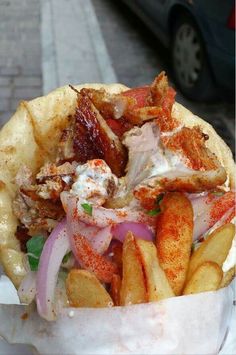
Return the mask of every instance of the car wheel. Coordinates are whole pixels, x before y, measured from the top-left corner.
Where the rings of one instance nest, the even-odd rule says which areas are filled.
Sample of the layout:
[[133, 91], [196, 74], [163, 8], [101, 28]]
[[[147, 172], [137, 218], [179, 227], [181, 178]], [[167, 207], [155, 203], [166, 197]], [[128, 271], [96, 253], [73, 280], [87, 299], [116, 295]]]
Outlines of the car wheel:
[[171, 48], [173, 72], [177, 85], [185, 96], [196, 101], [209, 100], [216, 98], [216, 90], [210, 70], [204, 45], [201, 35], [196, 25], [190, 16], [185, 15], [180, 17], [174, 24], [172, 35], [172, 44]]

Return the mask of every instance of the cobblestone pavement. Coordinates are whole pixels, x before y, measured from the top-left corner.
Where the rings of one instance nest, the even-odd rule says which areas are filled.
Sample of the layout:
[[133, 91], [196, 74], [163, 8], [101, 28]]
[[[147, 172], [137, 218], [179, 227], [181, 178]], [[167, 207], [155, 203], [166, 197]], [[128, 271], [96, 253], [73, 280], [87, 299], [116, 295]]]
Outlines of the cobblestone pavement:
[[[161, 70], [165, 70], [171, 80], [171, 71], [168, 52], [160, 43], [157, 39], [133, 13], [121, 2], [113, 2], [109, 0], [92, 0], [107, 47], [114, 68], [119, 81], [129, 86], [135, 86], [150, 83], [153, 79]], [[186, 99], [178, 92], [176, 100], [182, 103], [193, 112], [206, 120], [210, 122], [231, 148], [233, 152], [235, 151], [234, 140], [234, 105], [223, 101], [221, 102], [209, 104], [192, 102]]]
[[15, 110], [20, 100], [25, 99], [27, 100], [37, 96], [40, 96], [42, 92], [41, 88], [42, 84], [41, 75], [41, 54], [40, 31], [40, 1], [36, 0], [0, 0], [0, 127], [9, 119]]

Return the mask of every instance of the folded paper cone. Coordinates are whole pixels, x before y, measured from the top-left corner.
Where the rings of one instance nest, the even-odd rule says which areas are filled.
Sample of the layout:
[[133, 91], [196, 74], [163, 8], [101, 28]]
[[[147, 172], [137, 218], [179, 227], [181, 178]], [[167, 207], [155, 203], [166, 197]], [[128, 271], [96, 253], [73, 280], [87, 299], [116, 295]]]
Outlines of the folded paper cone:
[[143, 354], [214, 354], [218, 353], [224, 341], [227, 331], [232, 310], [233, 300], [233, 293], [230, 286], [215, 292], [208, 292], [195, 295], [172, 298], [160, 302], [121, 307], [97, 309], [82, 308], [78, 309], [66, 308], [55, 322], [48, 322], [40, 318], [36, 311], [21, 305], [0, 305], [0, 334], [11, 343], [21, 343], [33, 345], [40, 354]]

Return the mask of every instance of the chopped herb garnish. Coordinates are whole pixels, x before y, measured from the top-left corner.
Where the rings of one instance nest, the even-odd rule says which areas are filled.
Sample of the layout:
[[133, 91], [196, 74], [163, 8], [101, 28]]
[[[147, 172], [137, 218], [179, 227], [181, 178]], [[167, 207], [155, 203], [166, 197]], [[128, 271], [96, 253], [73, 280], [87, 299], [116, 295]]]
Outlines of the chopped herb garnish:
[[72, 254], [71, 250], [70, 252], [67, 253], [63, 258], [62, 262], [63, 264], [67, 263], [69, 259]]
[[210, 193], [214, 194], [212, 195], [219, 196], [223, 196], [224, 194], [224, 192], [222, 191], [215, 191]]
[[93, 208], [91, 207], [93, 206], [87, 203], [82, 203], [81, 205], [86, 213], [91, 216], [92, 216], [92, 210]]
[[152, 210], [150, 210], [146, 213], [151, 216], [155, 216], [159, 214], [160, 212], [161, 214], [161, 211], [160, 204], [163, 199], [164, 195], [164, 193], [160, 193], [157, 197], [155, 203], [158, 207]]
[[27, 241], [26, 245], [27, 249], [29, 265], [30, 265], [30, 269], [33, 271], [37, 271], [38, 269], [39, 260], [45, 243], [45, 237], [41, 236], [35, 236], [33, 237]]
[[155, 216], [159, 214], [161, 211], [161, 210], [159, 207], [158, 209], [154, 209], [147, 212], [147, 214], [151, 216]]
[[165, 193], [162, 193], [158, 195], [156, 199], [156, 203], [158, 206], [163, 199], [164, 195], [164, 194]]

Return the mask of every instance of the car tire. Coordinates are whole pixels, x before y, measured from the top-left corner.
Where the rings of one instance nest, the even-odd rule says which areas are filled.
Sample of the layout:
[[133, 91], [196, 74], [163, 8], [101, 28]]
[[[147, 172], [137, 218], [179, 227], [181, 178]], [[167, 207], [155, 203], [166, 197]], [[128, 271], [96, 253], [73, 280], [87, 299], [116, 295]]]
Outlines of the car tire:
[[207, 101], [214, 100], [217, 96], [217, 90], [215, 85], [213, 79], [209, 65], [207, 55], [202, 37], [198, 28], [194, 21], [190, 15], [182, 15], [174, 23], [172, 32], [171, 55], [172, 65], [174, 77], [177, 85], [181, 91], [186, 97], [195, 101]]

